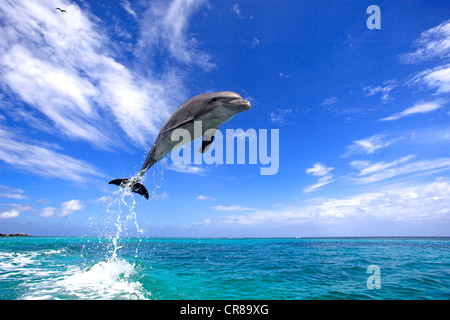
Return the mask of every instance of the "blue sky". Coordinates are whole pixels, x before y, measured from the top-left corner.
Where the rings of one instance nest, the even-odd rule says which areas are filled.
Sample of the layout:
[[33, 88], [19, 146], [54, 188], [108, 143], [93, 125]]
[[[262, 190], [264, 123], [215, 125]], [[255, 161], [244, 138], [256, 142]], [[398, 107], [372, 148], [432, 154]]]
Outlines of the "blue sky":
[[[167, 1], [7, 1], [0, 2], [0, 228], [1, 233], [27, 233], [37, 235], [101, 235], [117, 231], [116, 224], [120, 220], [123, 234], [153, 236], [450, 236], [450, 5], [443, 1], [289, 1], [234, 1], [181, 0]], [[261, 164], [176, 165], [168, 158], [148, 171], [144, 183], [152, 196], [149, 202], [136, 194], [133, 210], [121, 204], [117, 187], [106, 183], [113, 178], [130, 177], [138, 172], [148, 151], [165, 120], [182, 102], [197, 94], [224, 90], [237, 92], [252, 102], [252, 108], [224, 124], [220, 129], [279, 129], [279, 172], [275, 175], [260, 175]], [[367, 29], [368, 5], [380, 6], [381, 29]], [[63, 15], [55, 7], [66, 9]]]

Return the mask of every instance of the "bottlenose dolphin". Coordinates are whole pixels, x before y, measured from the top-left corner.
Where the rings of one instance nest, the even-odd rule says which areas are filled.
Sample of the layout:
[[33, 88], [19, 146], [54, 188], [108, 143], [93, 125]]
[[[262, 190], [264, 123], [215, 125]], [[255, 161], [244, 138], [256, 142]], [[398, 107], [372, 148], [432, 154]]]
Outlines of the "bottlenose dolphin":
[[[250, 109], [251, 105], [249, 101], [244, 100], [238, 93], [224, 91], [226, 92], [220, 92], [203, 94], [193, 97], [185, 102], [170, 116], [161, 129], [139, 173], [135, 176], [129, 179], [115, 179], [110, 181], [109, 184], [114, 184], [130, 190], [143, 196], [147, 199], [149, 198], [148, 192], [140, 180], [147, 170], [167, 154], [181, 145], [178, 141], [172, 141], [171, 137], [174, 130], [180, 128], [188, 130], [192, 140], [203, 137], [202, 147], [199, 151], [203, 153], [207, 151], [213, 140], [215, 131], [225, 122], [240, 112]], [[194, 121], [201, 121], [202, 125], [201, 136], [194, 129]], [[211, 129], [205, 136], [205, 131]], [[190, 141], [182, 141], [187, 143]]]

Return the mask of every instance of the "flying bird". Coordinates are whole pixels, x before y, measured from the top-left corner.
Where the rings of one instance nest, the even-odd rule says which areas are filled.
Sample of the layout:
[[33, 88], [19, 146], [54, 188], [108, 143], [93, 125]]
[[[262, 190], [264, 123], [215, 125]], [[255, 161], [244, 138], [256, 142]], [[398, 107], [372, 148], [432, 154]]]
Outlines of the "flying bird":
[[[109, 184], [113, 184], [130, 190], [143, 196], [148, 200], [149, 194], [145, 187], [140, 181], [145, 172], [168, 153], [180, 146], [180, 142], [171, 140], [172, 132], [177, 129], [182, 128], [188, 130], [192, 140], [202, 137], [203, 139], [202, 146], [200, 152], [205, 153], [209, 148], [214, 139], [214, 134], [221, 124], [232, 118], [235, 115], [243, 111], [250, 109], [251, 105], [249, 101], [244, 100], [239, 94], [232, 92], [217, 92], [199, 95], [190, 99], [184, 103], [171, 115], [163, 126], [152, 147], [139, 173], [130, 179], [115, 179], [110, 181]], [[202, 132], [197, 133], [194, 131], [194, 121], [202, 121]], [[181, 143], [187, 143], [191, 141], [184, 141]]]
[[59, 10], [63, 15], [63, 13], [67, 13], [67, 11], [58, 7], [58, 8], [55, 9]]

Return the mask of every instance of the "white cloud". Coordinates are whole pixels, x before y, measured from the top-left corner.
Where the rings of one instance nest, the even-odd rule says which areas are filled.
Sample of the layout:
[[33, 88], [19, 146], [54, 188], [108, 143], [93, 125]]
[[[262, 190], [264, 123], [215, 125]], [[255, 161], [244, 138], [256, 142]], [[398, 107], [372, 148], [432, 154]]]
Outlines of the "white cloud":
[[238, 3], [235, 3], [232, 8], [231, 10], [240, 18], [242, 18], [241, 11], [239, 7]]
[[45, 218], [54, 216], [58, 213], [58, 209], [51, 207], [47, 207], [45, 208], [40, 210], [39, 212], [39, 216]]
[[[63, 218], [68, 216], [78, 211], [84, 210], [84, 206], [82, 202], [79, 200], [75, 200], [73, 199], [68, 201], [61, 203], [61, 209], [58, 209], [54, 207], [47, 207], [39, 210], [38, 213], [39, 216], [44, 218], [55, 217]], [[97, 202], [101, 202], [105, 200], [103, 196], [102, 198], [97, 199]]]
[[411, 53], [405, 54], [400, 56], [400, 60], [404, 63], [415, 63], [425, 61], [434, 58], [450, 58], [450, 20], [447, 20], [439, 25], [428, 30], [422, 33], [418, 39], [414, 42], [414, 46], [417, 47], [416, 51]]
[[19, 139], [10, 132], [0, 128], [0, 159], [16, 169], [21, 170], [45, 177], [52, 177], [72, 181], [81, 182], [86, 181], [88, 177], [102, 177], [104, 176], [97, 168], [86, 162], [63, 154], [55, 150], [51, 149], [48, 145], [42, 144], [41, 146], [20, 141]]
[[113, 201], [113, 198], [110, 196], [102, 196], [96, 199], [95, 200], [96, 203], [100, 203], [111, 202]]
[[430, 183], [413, 185], [408, 187], [385, 186], [381, 189], [373, 192], [361, 193], [342, 198], [320, 198], [312, 199], [300, 205], [281, 207], [274, 210], [256, 210], [243, 213], [224, 216], [209, 221], [208, 225], [237, 224], [251, 226], [265, 225], [276, 226], [292, 226], [312, 223], [316, 225], [334, 223], [342, 221], [363, 221], [368, 218], [378, 218], [384, 221], [404, 221], [408, 222], [437, 221], [450, 221], [450, 182], [441, 180], [437, 180]]
[[29, 205], [13, 205], [4, 209], [0, 212], [0, 219], [13, 219], [19, 217], [22, 212], [24, 212], [32, 210], [32, 207]]
[[443, 107], [444, 106], [443, 101], [441, 99], [429, 102], [423, 102], [417, 103], [413, 106], [402, 111], [403, 112], [396, 113], [388, 117], [380, 119], [380, 121], [390, 121], [397, 120], [404, 117], [416, 114], [420, 114], [427, 113], [434, 111]]
[[317, 183], [314, 184], [306, 187], [302, 190], [307, 193], [316, 191], [320, 189], [322, 187], [334, 181], [332, 173], [331, 175], [327, 175], [319, 178], [317, 182]]
[[20, 200], [27, 199], [29, 198], [25, 195], [23, 190], [21, 189], [17, 189], [6, 186], [0, 185], [0, 198], [4, 198]]
[[439, 94], [450, 93], [450, 64], [447, 64], [423, 71], [418, 74], [411, 79], [408, 83], [410, 85], [425, 85], [426, 87], [436, 89], [436, 93]]
[[[182, 73], [174, 67], [166, 67], [163, 72], [156, 73], [150, 69], [128, 68], [116, 59], [115, 43], [111, 41], [98, 20], [66, 1], [48, 1], [20, 0], [0, 3], [0, 18], [2, 22], [0, 29], [0, 85], [26, 103], [28, 111], [32, 108], [41, 115], [39, 128], [58, 132], [69, 138], [83, 140], [103, 149], [119, 147], [125, 138], [140, 146], [148, 145], [158, 132], [161, 124], [185, 96], [185, 91], [182, 81]], [[197, 50], [198, 40], [189, 37], [187, 32], [189, 20], [193, 14], [205, 1], [184, 1], [174, 0], [168, 5], [164, 2], [153, 3], [143, 16], [140, 24], [143, 29], [139, 44], [149, 44], [144, 36], [147, 31], [155, 36], [155, 40], [160, 38], [175, 60], [209, 69], [213, 67], [209, 56]], [[61, 15], [54, 7], [65, 7], [68, 14]], [[159, 48], [152, 45], [145, 55], [150, 56]], [[125, 0], [122, 5], [130, 9]]]
[[212, 207], [212, 209], [220, 211], [253, 211], [258, 209], [246, 207], [238, 205], [233, 205], [227, 206], [219, 205], [217, 206]]
[[61, 205], [61, 212], [59, 215], [59, 217], [66, 217], [76, 212], [84, 209], [84, 207], [80, 201], [81, 200], [73, 200], [72, 198], [72, 200], [64, 202]]
[[167, 1], [155, 1], [145, 13], [141, 23], [141, 33], [138, 50], [140, 54], [148, 55], [148, 51], [153, 52], [153, 49], [163, 45], [168, 52], [177, 62], [189, 65], [198, 66], [206, 70], [210, 70], [216, 66], [211, 61], [211, 56], [203, 52], [198, 49], [199, 40], [187, 34], [189, 20], [199, 8], [207, 4], [207, 0], [192, 0], [188, 1], [180, 0], [174, 0], [168, 4]]
[[323, 176], [327, 174], [335, 168], [330, 167], [326, 167], [326, 166], [318, 162], [319, 163], [315, 163], [312, 168], [307, 168], [306, 171], [307, 174], [310, 174], [314, 176]]
[[317, 206], [319, 217], [328, 220], [348, 218], [358, 218], [366, 216], [383, 217], [389, 216], [392, 220], [405, 220], [407, 221], [415, 219], [420, 220], [448, 217], [449, 210], [447, 205], [450, 200], [450, 185], [447, 183], [435, 182], [429, 184], [405, 188], [393, 188], [376, 192], [368, 193], [364, 193], [341, 199], [330, 199], [325, 201]]
[[304, 188], [304, 192], [308, 193], [311, 192], [318, 190], [322, 187], [334, 181], [333, 178], [333, 174], [329, 174], [334, 168], [330, 167], [326, 167], [326, 166], [318, 162], [314, 164], [312, 168], [308, 168], [306, 169], [306, 173], [315, 176], [319, 177], [317, 183], [314, 184], [310, 186], [308, 186]]
[[320, 104], [324, 106], [329, 106], [334, 104], [338, 102], [340, 100], [336, 97], [332, 97], [324, 99], [322, 103]]
[[285, 109], [277, 109], [277, 110], [270, 113], [270, 119], [272, 122], [281, 126], [287, 125], [291, 123], [292, 123], [291, 119], [293, 115], [293, 109], [289, 108]]
[[201, 200], [215, 200], [215, 198], [209, 196], [199, 195], [196, 197], [196, 199]]
[[392, 90], [396, 87], [397, 87], [397, 81], [395, 80], [388, 80], [383, 83], [383, 86], [372, 87], [368, 86], [363, 88], [364, 94], [367, 96], [372, 96], [381, 93], [381, 98], [382, 102], [387, 102], [391, 99], [390, 94]]
[[389, 138], [384, 134], [376, 134], [365, 139], [357, 140], [353, 141], [352, 145], [348, 146], [346, 151], [342, 157], [346, 157], [355, 154], [361, 154], [361, 153], [369, 155], [369, 154], [373, 154], [377, 151], [381, 149], [389, 146], [401, 138]]
[[154, 200], [165, 200], [169, 198], [169, 196], [167, 192], [165, 190], [163, 193], [159, 194], [152, 194], [151, 199]]
[[[404, 63], [417, 63], [430, 60], [435, 59], [442, 64], [432, 68], [430, 68], [418, 73], [406, 84], [409, 85], [417, 85], [436, 90], [435, 95], [450, 93], [450, 64], [448, 64], [448, 60], [450, 57], [450, 20], [447, 20], [439, 25], [424, 32], [420, 36], [414, 43], [414, 46], [418, 49], [414, 52], [406, 54], [400, 56], [400, 60]], [[390, 116], [386, 119], [390, 120]]]
[[205, 174], [206, 171], [207, 170], [201, 167], [190, 165], [179, 163], [181, 164], [174, 163], [170, 163], [166, 168], [170, 170], [182, 173], [186, 173], [202, 175]]
[[121, 6], [131, 15], [135, 18], [137, 17], [137, 15], [135, 11], [129, 2], [130, 1], [125, 0], [121, 2]]
[[3, 219], [9, 219], [16, 218], [20, 215], [20, 211], [14, 209], [11, 209], [4, 211], [0, 213], [0, 218]]
[[353, 168], [359, 170], [358, 177], [350, 178], [353, 182], [364, 184], [377, 182], [393, 178], [394, 177], [415, 174], [429, 175], [448, 170], [450, 170], [450, 158], [443, 158], [427, 160], [420, 160], [413, 162], [409, 161], [415, 157], [411, 155], [409, 156], [403, 157], [390, 162], [382, 162], [372, 163], [368, 161], [354, 161], [350, 163]]
[[241, 42], [246, 45], [249, 48], [255, 48], [260, 45], [260, 39], [256, 37], [254, 37], [250, 40], [245, 40]]
[[415, 155], [411, 155], [393, 161], [388, 163], [384, 162], [378, 162], [374, 164], [373, 164], [369, 161], [354, 161], [350, 162], [350, 165], [354, 168], [360, 170], [359, 174], [357, 175], [365, 175], [370, 174], [396, 166], [400, 164], [408, 161], [415, 157], [413, 156]]

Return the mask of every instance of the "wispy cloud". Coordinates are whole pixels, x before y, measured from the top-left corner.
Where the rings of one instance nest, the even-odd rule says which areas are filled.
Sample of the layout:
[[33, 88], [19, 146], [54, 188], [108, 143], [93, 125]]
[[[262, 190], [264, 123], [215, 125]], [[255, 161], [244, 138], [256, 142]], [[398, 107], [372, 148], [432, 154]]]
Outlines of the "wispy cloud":
[[450, 92], [450, 63], [445, 65], [439, 66], [434, 68], [425, 70], [419, 73], [412, 78], [408, 83], [408, 85], [419, 85], [424, 86], [427, 88], [435, 89], [437, 94], [444, 94]]
[[334, 175], [325, 175], [327, 176], [320, 177], [316, 183], [312, 185], [308, 186], [303, 189], [303, 191], [307, 193], [316, 191], [320, 189], [322, 187], [334, 181], [333, 176]]
[[373, 165], [370, 161], [358, 160], [350, 162], [350, 165], [354, 168], [359, 170], [360, 171], [357, 175], [362, 176], [379, 172], [387, 169], [393, 167], [397, 166], [402, 163], [406, 162], [414, 158], [414, 155], [410, 155], [387, 163], [382, 161], [374, 164]]
[[338, 219], [363, 217], [367, 216], [380, 217], [384, 218], [388, 217], [393, 220], [420, 220], [450, 218], [448, 215], [450, 211], [444, 203], [450, 202], [450, 184], [443, 182], [435, 182], [427, 184], [410, 187], [398, 188], [393, 187], [369, 193], [363, 193], [341, 199], [330, 199], [326, 200], [314, 207], [319, 211], [319, 218], [331, 221]]
[[334, 175], [329, 173], [335, 168], [329, 167], [328, 167], [320, 163], [315, 163], [312, 168], [308, 168], [306, 169], [306, 173], [314, 176], [319, 177], [317, 182], [315, 184], [308, 186], [304, 188], [304, 192], [308, 193], [311, 192], [318, 190], [322, 187], [334, 181], [333, 176], [334, 178]]
[[420, 36], [413, 44], [417, 48], [415, 52], [404, 54], [400, 56], [400, 60], [404, 63], [418, 63], [431, 60], [435, 60], [439, 65], [422, 71], [411, 77], [406, 83], [407, 86], [418, 86], [422, 89], [431, 89], [435, 91], [429, 100], [437, 99], [429, 102], [418, 102], [413, 106], [401, 112], [381, 120], [396, 120], [407, 115], [419, 113], [427, 113], [440, 108], [447, 104], [448, 100], [434, 98], [437, 96], [445, 97], [450, 91], [450, 64], [447, 63], [450, 56], [450, 19], [439, 25], [424, 32]]
[[196, 197], [196, 199], [201, 200], [215, 200], [215, 198], [209, 196], [199, 195]]
[[61, 217], [66, 217], [78, 211], [80, 211], [84, 209], [84, 207], [81, 202], [80, 200], [76, 200], [72, 199], [72, 200], [64, 202], [61, 205], [61, 213], [58, 215]]
[[231, 9], [231, 11], [235, 13], [239, 18], [242, 18], [241, 9], [240, 11], [239, 4], [237, 3], [235, 3]]
[[246, 207], [239, 205], [232, 205], [228, 206], [218, 205], [211, 208], [218, 211], [254, 211], [258, 209], [247, 207]]
[[53, 207], [46, 207], [46, 208], [39, 210], [39, 216], [42, 217], [46, 218], [55, 216], [58, 212], [58, 209], [57, 209]]
[[29, 205], [21, 205], [15, 204], [17, 205], [12, 205], [8, 207], [3, 209], [0, 213], [0, 219], [11, 219], [18, 218], [22, 212], [32, 211], [32, 207]]
[[314, 176], [323, 176], [327, 174], [335, 168], [327, 167], [320, 163], [315, 163], [312, 168], [307, 168], [306, 171], [307, 174], [310, 174]]
[[[65, 1], [42, 2], [30, 0], [2, 1], [0, 5], [1, 32], [0, 51], [0, 85], [22, 100], [28, 110], [35, 109], [40, 116], [41, 128], [51, 129], [68, 138], [86, 141], [102, 149], [111, 149], [119, 146], [124, 137], [140, 146], [148, 145], [158, 132], [161, 124], [184, 96], [185, 92], [181, 73], [175, 68], [167, 66], [163, 71], [156, 72], [139, 68], [132, 69], [122, 64], [116, 56], [115, 43], [111, 40], [98, 21], [75, 5]], [[173, 58], [182, 63], [210, 69], [214, 66], [208, 55], [197, 49], [198, 40], [189, 36], [187, 32], [191, 16], [207, 1], [186, 1], [174, 0], [168, 4], [164, 1], [154, 2], [139, 22], [142, 32], [137, 46], [145, 45], [149, 57], [157, 48], [154, 44], [161, 40]], [[57, 6], [66, 8], [68, 14], [62, 15], [56, 10]], [[132, 14], [132, 9], [126, 0], [121, 4]]]
[[366, 154], [368, 155], [373, 154], [377, 151], [381, 149], [389, 146], [402, 138], [390, 138], [384, 134], [376, 134], [364, 139], [359, 140], [355, 140], [350, 146], [348, 146], [346, 151], [343, 155], [343, 157], [347, 157], [351, 155], [358, 154]]
[[341, 198], [315, 198], [301, 204], [290, 206], [282, 206], [272, 210], [257, 210], [223, 216], [216, 219], [208, 219], [208, 226], [233, 224], [251, 226], [257, 226], [264, 225], [277, 226], [316, 225], [334, 223], [341, 221], [364, 221], [364, 219], [380, 219], [384, 221], [400, 221], [417, 222], [438, 220], [443, 221], [450, 221], [450, 182], [441, 180], [437, 180], [430, 183], [413, 185], [408, 187], [385, 186], [381, 189], [357, 194]]
[[447, 20], [439, 25], [428, 30], [422, 33], [418, 39], [414, 42], [414, 46], [417, 48], [414, 52], [401, 55], [400, 60], [404, 63], [415, 63], [424, 61], [429, 60], [435, 58], [450, 58], [450, 20]]
[[418, 114], [422, 114], [431, 112], [441, 108], [444, 106], [443, 102], [445, 101], [441, 100], [434, 100], [436, 101], [418, 103], [413, 106], [402, 111], [403, 112], [396, 113], [388, 117], [380, 119], [380, 121], [390, 121], [397, 120], [404, 117], [413, 115]]
[[349, 164], [360, 172], [354, 177], [349, 179], [355, 183], [366, 184], [382, 181], [396, 177], [414, 174], [430, 175], [438, 173], [443, 171], [450, 170], [450, 158], [443, 158], [423, 160], [411, 161], [416, 156], [410, 155], [388, 162], [382, 162], [373, 163], [369, 161], [354, 161]]
[[8, 132], [0, 127], [0, 159], [17, 170], [21, 170], [41, 176], [45, 177], [49, 177], [78, 182], [83, 182], [93, 177], [104, 177], [100, 170], [86, 162], [63, 154], [55, 150], [44, 144], [32, 144], [22, 141], [16, 137], [13, 133]]
[[84, 210], [84, 203], [79, 200], [71, 199], [73, 200], [66, 201], [62, 203], [61, 204], [61, 209], [59, 209], [52, 207], [47, 207], [39, 210], [38, 216], [45, 218], [54, 217], [64, 218], [75, 213], [75, 212]]
[[394, 78], [393, 80], [384, 81], [382, 86], [378, 86], [374, 87], [367, 86], [363, 88], [363, 91], [366, 96], [373, 96], [377, 94], [381, 94], [381, 99], [383, 103], [385, 103], [391, 100], [391, 96], [390, 95], [392, 90], [398, 86], [397, 82]]
[[259, 46], [260, 44], [260, 39], [256, 37], [254, 37], [250, 40], [243, 41], [243, 42], [247, 47], [251, 48], [255, 48]]
[[292, 123], [293, 112], [293, 108], [286, 108], [284, 109], [277, 109], [276, 111], [272, 111], [269, 115], [272, 122], [281, 126], [287, 125]]
[[151, 197], [152, 200], [167, 200], [169, 198], [169, 194], [165, 191], [164, 191], [160, 194], [153, 194]]
[[321, 104], [323, 106], [328, 106], [333, 105], [338, 102], [339, 102], [339, 99], [336, 97], [332, 97], [328, 98], [325, 98]]
[[134, 9], [131, 5], [129, 1], [125, 0], [121, 2], [121, 5], [126, 11], [127, 12], [135, 18], [137, 17], [137, 15]]
[[21, 200], [28, 199], [28, 197], [24, 194], [24, 190], [20, 189], [13, 188], [6, 186], [0, 185], [0, 198], [5, 198], [10, 199]]
[[170, 170], [182, 173], [187, 173], [201, 175], [205, 174], [206, 170], [207, 169], [197, 166], [184, 164], [180, 163], [181, 164], [174, 163], [168, 164], [166, 168]]
[[188, 1], [180, 0], [173, 0], [172, 2], [162, 1], [156, 1], [151, 4], [149, 9], [145, 13], [141, 23], [141, 33], [137, 49], [140, 54], [148, 55], [152, 53], [157, 46], [163, 45], [165, 50], [179, 63], [192, 66], [198, 66], [206, 70], [210, 70], [215, 68], [215, 64], [211, 61], [212, 57], [198, 49], [199, 44], [199, 40], [194, 37], [188, 35], [189, 20], [200, 7], [205, 6], [208, 2], [205, 0], [192, 0]]

